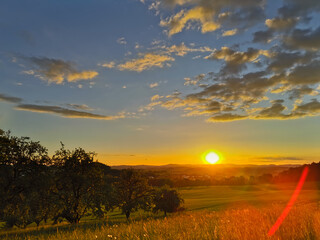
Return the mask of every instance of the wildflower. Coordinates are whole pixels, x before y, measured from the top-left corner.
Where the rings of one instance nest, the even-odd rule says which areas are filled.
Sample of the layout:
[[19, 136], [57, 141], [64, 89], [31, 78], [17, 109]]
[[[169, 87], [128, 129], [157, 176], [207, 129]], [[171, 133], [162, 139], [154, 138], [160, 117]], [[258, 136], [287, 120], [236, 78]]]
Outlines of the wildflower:
[[107, 236], [108, 238], [112, 238], [112, 235], [108, 234]]

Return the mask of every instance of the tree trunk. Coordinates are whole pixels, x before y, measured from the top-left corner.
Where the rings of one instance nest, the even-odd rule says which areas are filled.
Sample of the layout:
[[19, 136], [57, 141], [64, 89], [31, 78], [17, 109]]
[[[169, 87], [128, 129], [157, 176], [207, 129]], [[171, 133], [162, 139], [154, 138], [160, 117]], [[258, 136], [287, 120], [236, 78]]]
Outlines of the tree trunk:
[[130, 211], [126, 211], [125, 213], [127, 220], [129, 219], [130, 215]]

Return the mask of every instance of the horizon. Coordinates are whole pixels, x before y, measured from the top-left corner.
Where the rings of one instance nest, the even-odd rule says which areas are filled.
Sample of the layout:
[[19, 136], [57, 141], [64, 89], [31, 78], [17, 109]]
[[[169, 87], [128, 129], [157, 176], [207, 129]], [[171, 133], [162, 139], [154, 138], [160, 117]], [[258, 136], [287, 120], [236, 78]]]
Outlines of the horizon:
[[320, 25], [319, 4], [313, 0], [302, 3], [296, 0], [273, 1], [269, 0], [227, 1], [176, 0], [70, 1], [15, 1], [5, 0], [1, 2], [0, 28], [0, 123], [3, 130], [10, 130], [14, 136], [27, 136], [48, 148], [51, 156], [64, 143], [69, 150], [80, 147], [88, 151], [97, 152], [97, 160], [110, 166], [136, 165], [161, 166], [175, 164], [206, 164], [202, 155], [210, 151], [219, 155], [218, 164], [253, 165], [301, 165], [319, 161], [320, 127]]

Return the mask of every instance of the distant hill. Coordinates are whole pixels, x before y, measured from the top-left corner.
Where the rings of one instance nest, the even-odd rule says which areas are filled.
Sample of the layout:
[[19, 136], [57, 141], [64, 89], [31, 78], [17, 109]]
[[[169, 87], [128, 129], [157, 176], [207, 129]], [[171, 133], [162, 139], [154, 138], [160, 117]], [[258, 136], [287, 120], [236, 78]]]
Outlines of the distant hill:
[[128, 168], [139, 169], [145, 171], [150, 171], [155, 172], [162, 175], [187, 175], [198, 176], [203, 175], [214, 176], [215, 178], [219, 178], [235, 176], [244, 176], [248, 177], [253, 176], [259, 176], [265, 174], [269, 174], [276, 175], [282, 172], [291, 168], [296, 168], [302, 165], [252, 165], [248, 164], [244, 165], [228, 164], [204, 165], [199, 165], [185, 164], [187, 165], [179, 164], [169, 164], [167, 165], [154, 166], [152, 165], [127, 165], [111, 166], [112, 169], [124, 169]]

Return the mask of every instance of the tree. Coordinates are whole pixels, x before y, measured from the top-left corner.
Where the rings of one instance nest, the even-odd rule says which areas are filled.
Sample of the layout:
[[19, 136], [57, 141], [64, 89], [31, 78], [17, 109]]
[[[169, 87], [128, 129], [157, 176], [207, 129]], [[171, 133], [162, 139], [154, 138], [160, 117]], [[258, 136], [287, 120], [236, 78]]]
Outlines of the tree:
[[5, 221], [8, 227], [11, 227], [15, 225], [19, 227], [25, 227], [34, 221], [33, 217], [38, 210], [37, 208], [31, 209], [29, 203], [31, 201], [38, 205], [40, 200], [36, 198], [33, 198], [35, 192], [40, 190], [36, 187], [44, 183], [38, 177], [41, 175], [45, 175], [47, 168], [51, 163], [50, 159], [47, 154], [47, 149], [38, 142], [31, 141], [28, 137], [17, 137], [11, 136], [10, 132], [6, 132], [0, 129], [0, 202], [0, 218]]
[[105, 198], [104, 177], [102, 169], [94, 160], [94, 152], [87, 152], [81, 148], [77, 148], [72, 151], [65, 149], [63, 143], [61, 149], [57, 151], [53, 158], [56, 184], [54, 193], [56, 197], [56, 205], [57, 213], [54, 218], [55, 223], [60, 216], [64, 218], [71, 223], [79, 223], [80, 219], [86, 214], [91, 211], [91, 212], [96, 213], [98, 208], [100, 211]]
[[118, 181], [115, 183], [115, 187], [118, 205], [122, 211], [126, 216], [127, 219], [129, 219], [131, 213], [139, 209], [143, 209], [147, 210], [151, 204], [151, 196], [152, 190], [148, 183], [147, 178], [143, 177], [140, 172], [136, 171], [132, 169], [126, 169], [121, 171]]
[[155, 193], [153, 199], [154, 206], [153, 211], [155, 212], [159, 211], [163, 211], [166, 217], [167, 213], [171, 213], [176, 212], [184, 201], [179, 194], [175, 189], [170, 189], [169, 187], [165, 186], [155, 191]]

